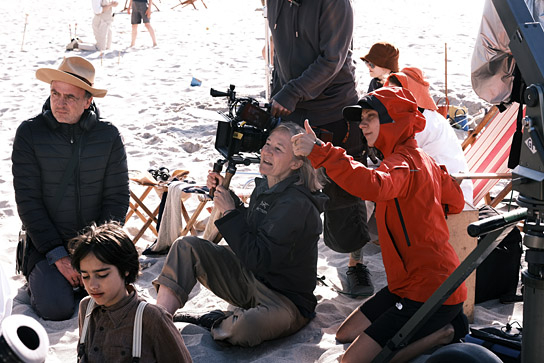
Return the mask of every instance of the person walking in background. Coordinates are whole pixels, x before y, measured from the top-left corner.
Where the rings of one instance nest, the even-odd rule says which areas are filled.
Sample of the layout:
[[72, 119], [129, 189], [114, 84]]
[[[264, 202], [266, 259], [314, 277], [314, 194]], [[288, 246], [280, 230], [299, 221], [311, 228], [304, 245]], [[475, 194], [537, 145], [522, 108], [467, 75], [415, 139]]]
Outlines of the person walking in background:
[[[271, 109], [272, 115], [302, 125], [307, 118], [319, 137], [345, 149], [351, 156], [366, 163], [366, 145], [358, 130], [352, 130], [342, 116], [343, 107], [357, 102], [358, 96], [356, 89], [355, 66], [352, 56], [352, 42], [354, 22], [354, 15], [350, 0], [329, 1], [325, 0], [302, 1], [268, 0], [267, 5], [269, 27], [273, 43], [273, 66]], [[365, 202], [347, 192], [330, 180], [325, 186], [323, 191], [329, 196], [329, 202], [324, 212], [324, 241], [327, 246], [335, 251], [349, 254], [347, 277], [347, 293], [353, 297], [373, 295], [374, 290], [368, 269], [363, 263], [362, 247], [370, 240], [367, 223]]]
[[113, 9], [118, 5], [118, 2], [114, 0], [92, 0], [92, 8], [95, 15], [92, 22], [93, 31], [96, 41], [96, 48], [102, 53], [103, 51], [111, 48], [112, 38]]
[[151, 37], [154, 48], [157, 44], [155, 33], [150, 23], [150, 19], [152, 11], [151, 9], [153, 0], [136, 0], [130, 0], [129, 4], [127, 8], [127, 13], [131, 16], [132, 32], [131, 43], [130, 47], [135, 46], [136, 36], [137, 38], [138, 25], [143, 22]]
[[399, 57], [399, 50], [392, 44], [385, 42], [379, 42], [372, 45], [372, 46], [367, 54], [361, 58], [368, 68], [370, 75], [372, 79], [369, 85], [368, 92], [371, 92], [382, 87], [390, 74], [399, 71], [398, 61]]
[[27, 279], [31, 305], [39, 316], [47, 320], [67, 320], [73, 315], [79, 297], [77, 293], [82, 284], [80, 276], [71, 265], [71, 258], [67, 250], [67, 242], [84, 228], [92, 223], [101, 224], [111, 220], [124, 222], [129, 204], [129, 184], [126, 151], [120, 133], [113, 124], [101, 120], [99, 110], [94, 101], [94, 97], [104, 97], [108, 91], [94, 87], [95, 69], [90, 62], [81, 57], [66, 57], [57, 69], [41, 68], [36, 71], [36, 78], [50, 85], [50, 95], [45, 102], [40, 114], [23, 122], [17, 129], [13, 144], [12, 161], [13, 182], [18, 213], [27, 235], [27, 249], [21, 270]]
[[[83, 233], [70, 241], [73, 268], [80, 273], [85, 288], [89, 296], [84, 298], [79, 305], [79, 329], [78, 362], [134, 362], [137, 357], [143, 362], [173, 362], [188, 363], [192, 361], [181, 334], [173, 323], [171, 315], [163, 308], [154, 304], [145, 304], [145, 300], [140, 297], [132, 284], [137, 280], [140, 269], [137, 251], [132, 241], [118, 223], [110, 222], [100, 226], [92, 225]], [[133, 345], [133, 334], [140, 334], [140, 356]], [[138, 307], [144, 306], [140, 324], [136, 323]], [[140, 332], [134, 329], [135, 324], [140, 326]]]

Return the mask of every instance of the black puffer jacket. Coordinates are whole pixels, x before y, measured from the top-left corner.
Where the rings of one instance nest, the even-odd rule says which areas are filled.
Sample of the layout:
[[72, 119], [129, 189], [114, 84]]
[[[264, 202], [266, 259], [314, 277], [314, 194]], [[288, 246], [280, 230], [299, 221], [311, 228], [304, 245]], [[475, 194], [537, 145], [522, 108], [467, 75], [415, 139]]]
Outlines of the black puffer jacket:
[[[123, 223], [128, 208], [129, 200], [129, 184], [126, 154], [123, 142], [117, 128], [111, 124], [99, 120], [99, 113], [94, 103], [86, 110], [77, 124], [60, 123], [53, 117], [48, 99], [45, 103], [41, 114], [24, 122], [18, 127], [14, 140], [12, 157], [15, 195], [18, 213], [31, 241], [28, 260], [22, 272], [27, 276], [37, 262], [45, 258], [48, 252], [63, 246], [83, 228], [93, 222], [99, 224], [112, 219]], [[79, 154], [79, 162], [58, 206], [54, 206], [54, 199], [61, 182], [62, 176], [71, 158], [74, 147]], [[83, 145], [75, 141], [80, 139], [84, 135]], [[57, 212], [52, 215], [56, 207]]]
[[256, 178], [256, 187], [251, 196], [249, 208], [239, 207], [214, 223], [240, 261], [264, 284], [288, 297], [299, 309], [304, 316], [309, 317], [313, 316], [317, 301], [313, 293], [316, 286], [318, 248], [317, 244], [322, 230], [322, 224], [320, 216], [328, 199], [326, 195], [320, 192], [311, 193], [305, 186], [295, 184], [298, 180], [298, 175], [293, 175], [275, 185], [269, 189], [266, 179]]

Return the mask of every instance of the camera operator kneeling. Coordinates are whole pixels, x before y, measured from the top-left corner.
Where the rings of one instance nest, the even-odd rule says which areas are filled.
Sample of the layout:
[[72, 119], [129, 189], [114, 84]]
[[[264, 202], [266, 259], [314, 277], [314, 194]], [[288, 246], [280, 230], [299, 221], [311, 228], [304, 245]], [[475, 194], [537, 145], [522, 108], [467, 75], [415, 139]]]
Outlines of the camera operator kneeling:
[[190, 322], [210, 328], [213, 339], [243, 346], [255, 346], [264, 341], [291, 335], [306, 325], [315, 314], [316, 298], [313, 293], [316, 283], [318, 249], [317, 245], [322, 229], [320, 215], [327, 200], [326, 196], [319, 191], [322, 187], [314, 170], [307, 158], [294, 156], [290, 137], [304, 131], [301, 127], [291, 123], [284, 123], [274, 128], [261, 151], [260, 172], [264, 178], [257, 178], [248, 209], [234, 195], [222, 186], [222, 177], [212, 171], [208, 177], [208, 187], [215, 188], [214, 205], [225, 215], [214, 223], [229, 246], [218, 245], [196, 237], [186, 237], [176, 240], [170, 250], [161, 273], [153, 283], [158, 291], [157, 302], [171, 313], [184, 306], [197, 280], [219, 297], [236, 307], [233, 311], [222, 312], [217, 310], [199, 317], [180, 314], [174, 315], [174, 321]]

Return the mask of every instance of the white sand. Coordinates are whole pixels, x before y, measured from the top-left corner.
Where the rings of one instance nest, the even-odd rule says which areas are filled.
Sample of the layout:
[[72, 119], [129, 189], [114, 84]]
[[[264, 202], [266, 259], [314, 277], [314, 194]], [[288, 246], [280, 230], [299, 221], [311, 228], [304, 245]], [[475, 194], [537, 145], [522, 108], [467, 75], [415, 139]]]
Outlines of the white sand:
[[[190, 170], [190, 178], [202, 184], [208, 171], [219, 155], [213, 147], [217, 116], [216, 111], [225, 110], [225, 99], [209, 97], [210, 86], [223, 91], [232, 83], [240, 96], [250, 96], [263, 100], [265, 80], [264, 63], [261, 57], [265, 29], [260, 0], [205, 0], [208, 10], [198, 1], [197, 8], [177, 6], [178, 0], [155, 1], [160, 10], [151, 19], [160, 46], [152, 49], [149, 35], [141, 24], [135, 49], [126, 49], [130, 43], [130, 20], [126, 13], [116, 15], [114, 21], [114, 45], [101, 59], [98, 52], [66, 52], [65, 47], [77, 25], [77, 36], [86, 41], [94, 42], [91, 28], [92, 14], [90, 1], [5, 1], [0, 8], [3, 25], [0, 29], [0, 76], [2, 88], [0, 95], [0, 167], [0, 235], [3, 241], [0, 262], [9, 276], [10, 286], [16, 295], [13, 312], [38, 318], [30, 307], [22, 276], [13, 275], [17, 235], [20, 224], [14, 199], [10, 159], [13, 137], [20, 122], [38, 113], [48, 94], [48, 86], [35, 79], [34, 72], [41, 67], [57, 67], [62, 57], [77, 54], [85, 57], [97, 67], [96, 87], [109, 89], [106, 98], [96, 100], [103, 116], [114, 123], [124, 136], [131, 170], [141, 170], [161, 166]], [[462, 0], [451, 2], [394, 0], [375, 2], [355, 1], [356, 25], [354, 40], [355, 55], [362, 56], [375, 41], [390, 41], [400, 48], [400, 65], [422, 67], [432, 85], [432, 92], [437, 100], [444, 96], [444, 44], [448, 44], [448, 95], [452, 104], [468, 106], [471, 119], [488, 106], [475, 95], [470, 84], [470, 59], [481, 16], [483, 0]], [[315, 293], [318, 297], [317, 316], [306, 328], [291, 337], [265, 343], [256, 348], [225, 348], [215, 343], [206, 330], [192, 325], [178, 324], [194, 361], [218, 362], [247, 361], [280, 362], [335, 361], [347, 346], [339, 344], [334, 339], [335, 330], [345, 317], [362, 302], [338, 294], [328, 287], [318, 286]], [[76, 314], [72, 319], [60, 322], [38, 320], [47, 330], [51, 341], [47, 362], [75, 361], [78, 334]], [[521, 320], [522, 304], [501, 306], [496, 300], [476, 307], [475, 324]], [[347, 256], [333, 252], [320, 243], [318, 273], [341, 287]], [[200, 313], [228, 306], [203, 288], [197, 285], [185, 310]], [[365, 249], [365, 261], [369, 266], [377, 290], [385, 285], [385, 276], [378, 247], [369, 243]], [[150, 282], [160, 271], [164, 258], [146, 260], [155, 264], [144, 270], [138, 284], [139, 291], [152, 302], [156, 296]], [[239, 187], [251, 178], [256, 166], [240, 167], [231, 184]], [[365, 92], [370, 80], [365, 66], [358, 61], [359, 92]], [[148, 231], [136, 246], [142, 251], [155, 237]], [[127, 225], [127, 230], [134, 235], [142, 224], [134, 217]], [[192, 76], [203, 81], [200, 87], [190, 87]], [[197, 205], [196, 197], [187, 202], [191, 210]], [[151, 204], [158, 203], [154, 194], [149, 200]], [[120, 1], [119, 12], [124, 2]]]

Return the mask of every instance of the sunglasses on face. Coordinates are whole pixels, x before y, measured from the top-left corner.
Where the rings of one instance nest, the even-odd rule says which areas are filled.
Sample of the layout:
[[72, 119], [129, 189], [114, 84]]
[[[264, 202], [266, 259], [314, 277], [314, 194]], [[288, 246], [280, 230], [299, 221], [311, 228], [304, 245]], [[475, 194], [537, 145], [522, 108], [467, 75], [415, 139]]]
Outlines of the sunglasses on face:
[[363, 61], [366, 65], [372, 69], [376, 68], [375, 67], [375, 63], [374, 65], [373, 63], [366, 60], [363, 60]]

